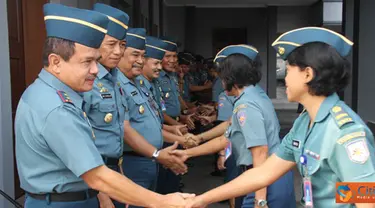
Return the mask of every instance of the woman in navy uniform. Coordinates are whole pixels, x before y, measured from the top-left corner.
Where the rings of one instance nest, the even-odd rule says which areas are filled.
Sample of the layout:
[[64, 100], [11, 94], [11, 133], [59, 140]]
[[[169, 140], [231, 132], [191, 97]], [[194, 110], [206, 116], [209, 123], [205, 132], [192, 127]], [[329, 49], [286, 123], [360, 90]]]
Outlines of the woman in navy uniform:
[[[375, 161], [374, 138], [371, 132], [359, 116], [338, 97], [337, 93], [347, 85], [349, 76], [347, 62], [345, 58], [351, 50], [353, 43], [342, 35], [328, 29], [317, 27], [308, 27], [294, 30], [283, 34], [272, 44], [282, 58], [287, 60], [286, 90], [289, 101], [301, 103], [305, 107], [305, 111], [297, 119], [289, 133], [285, 137], [277, 152], [261, 165], [246, 172], [228, 184], [208, 192], [196, 198], [187, 208], [204, 207], [208, 204], [260, 189], [272, 183], [294, 167], [297, 166], [303, 179], [306, 207], [326, 208], [331, 207], [349, 208], [353, 207], [362, 208], [375, 208], [375, 203], [353, 203], [352, 199], [357, 199], [357, 189], [350, 189], [350, 185], [336, 189], [336, 182], [375, 182]], [[336, 203], [336, 193], [338, 193], [338, 202], [347, 202], [340, 204]], [[347, 195], [350, 190], [354, 197]]]
[[[174, 151], [179, 154], [184, 154], [189, 157], [210, 153], [224, 149], [227, 145], [226, 156], [230, 156], [232, 147], [237, 166], [241, 167], [244, 171], [250, 169], [259, 167], [267, 158], [270, 155], [276, 151], [280, 144], [279, 132], [280, 128], [277, 116], [271, 101], [263, 90], [258, 84], [261, 78], [261, 74], [259, 70], [260, 63], [257, 49], [251, 46], [245, 45], [235, 45], [226, 47], [221, 53], [224, 59], [219, 65], [219, 71], [227, 94], [236, 97], [231, 123], [224, 136], [220, 137], [198, 147], [187, 150], [183, 153]], [[247, 194], [242, 203], [242, 208], [257, 207], [268, 207], [287, 208], [291, 208], [296, 207], [293, 183], [293, 176], [291, 171], [275, 182], [264, 188], [253, 193]]]

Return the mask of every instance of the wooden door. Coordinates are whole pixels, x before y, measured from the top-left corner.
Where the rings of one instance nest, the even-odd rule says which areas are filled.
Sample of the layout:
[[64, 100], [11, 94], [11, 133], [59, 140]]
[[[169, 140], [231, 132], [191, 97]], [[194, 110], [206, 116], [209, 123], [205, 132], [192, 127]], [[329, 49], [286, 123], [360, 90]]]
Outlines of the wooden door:
[[[26, 86], [25, 83], [24, 55], [23, 29], [22, 8], [22, 0], [7, 0], [8, 21], [9, 39], [10, 64], [11, 86], [12, 108], [12, 121], [14, 121], [15, 114], [18, 102]], [[20, 186], [16, 164], [14, 158], [15, 186], [15, 198], [22, 196], [23, 192]]]

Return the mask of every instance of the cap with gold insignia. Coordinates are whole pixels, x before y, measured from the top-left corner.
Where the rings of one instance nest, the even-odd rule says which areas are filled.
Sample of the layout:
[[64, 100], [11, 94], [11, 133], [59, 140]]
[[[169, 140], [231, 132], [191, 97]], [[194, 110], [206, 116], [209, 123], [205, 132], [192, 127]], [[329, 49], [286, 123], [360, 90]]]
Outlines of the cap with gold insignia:
[[254, 60], [255, 60], [258, 54], [258, 50], [254, 47], [249, 45], [241, 44], [239, 45], [231, 45], [224, 48], [220, 51], [217, 54], [214, 60], [214, 62], [220, 62], [226, 58], [227, 57], [233, 54], [241, 54], [247, 56], [249, 59]]
[[52, 3], [44, 4], [44, 17], [46, 28], [47, 33], [47, 37], [54, 37], [72, 41], [92, 48], [99, 48], [107, 32], [107, 28], [109, 20], [106, 16], [98, 12], [87, 10], [80, 9]]
[[157, 38], [149, 36], [147, 36], [146, 39], [146, 57], [153, 58], [158, 60], [162, 60], [168, 47], [168, 44], [165, 42]]
[[129, 47], [141, 50], [145, 50], [146, 36], [146, 30], [143, 28], [130, 28], [127, 33], [126, 42], [127, 40], [126, 47]]
[[178, 61], [180, 65], [189, 65], [193, 64], [194, 60], [195, 61], [193, 56], [191, 54], [182, 52], [178, 54]]
[[320, 27], [305, 27], [293, 30], [292, 30], [283, 34], [276, 39], [272, 45], [277, 52], [283, 60], [287, 59], [288, 55], [297, 48], [305, 44], [315, 42], [320, 42], [325, 43], [336, 49], [337, 52], [343, 57], [347, 56], [351, 50], [353, 42], [348, 39], [342, 35], [338, 33], [328, 29]]
[[173, 52], [177, 52], [177, 48], [178, 46], [177, 42], [174, 38], [165, 36], [161, 36], [160, 39], [168, 44], [167, 48], [165, 49], [168, 51]]
[[107, 29], [107, 34], [119, 40], [121, 40], [125, 39], [128, 28], [129, 16], [124, 12], [120, 10], [102, 3], [97, 3], [93, 5], [93, 10], [101, 13], [107, 16], [110, 21], [109, 21]]

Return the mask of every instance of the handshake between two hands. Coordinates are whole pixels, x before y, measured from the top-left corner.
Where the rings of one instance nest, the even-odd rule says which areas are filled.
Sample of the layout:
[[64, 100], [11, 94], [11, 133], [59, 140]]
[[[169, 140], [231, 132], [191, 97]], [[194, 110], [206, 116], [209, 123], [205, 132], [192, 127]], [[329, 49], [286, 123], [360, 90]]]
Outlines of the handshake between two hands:
[[201, 196], [196, 196], [195, 194], [179, 193], [175, 193], [166, 195], [162, 196], [165, 198], [164, 201], [165, 203], [161, 205], [153, 207], [154, 208], [203, 208], [207, 206], [203, 201]]

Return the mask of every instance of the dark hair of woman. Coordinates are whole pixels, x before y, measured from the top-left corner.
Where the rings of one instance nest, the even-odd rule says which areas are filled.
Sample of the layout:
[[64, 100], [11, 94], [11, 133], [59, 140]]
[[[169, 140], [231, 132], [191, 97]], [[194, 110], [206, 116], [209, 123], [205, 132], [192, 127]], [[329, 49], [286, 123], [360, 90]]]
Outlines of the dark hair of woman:
[[256, 85], [261, 79], [262, 75], [260, 70], [261, 64], [259, 56], [253, 61], [246, 56], [241, 54], [232, 54], [224, 59], [223, 61], [219, 63], [218, 69], [220, 77], [225, 84], [225, 90], [230, 91], [235, 84], [240, 88], [251, 85]]
[[288, 64], [292, 66], [298, 66], [301, 70], [305, 70], [307, 66], [313, 69], [314, 76], [312, 80], [307, 84], [309, 88], [309, 92], [311, 95], [322, 96], [328, 96], [332, 94], [340, 91], [344, 89], [347, 85], [349, 81], [350, 77], [349, 70], [350, 66], [349, 62], [338, 53], [334, 48], [327, 44], [319, 42], [312, 42], [314, 43], [309, 43], [295, 49], [287, 58]]

